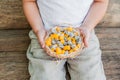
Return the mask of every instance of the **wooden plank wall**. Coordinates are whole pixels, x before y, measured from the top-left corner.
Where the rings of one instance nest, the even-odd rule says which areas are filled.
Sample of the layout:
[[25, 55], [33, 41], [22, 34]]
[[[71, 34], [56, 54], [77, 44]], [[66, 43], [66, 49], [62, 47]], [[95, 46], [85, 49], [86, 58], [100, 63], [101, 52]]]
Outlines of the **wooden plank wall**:
[[[28, 63], [28, 61], [26, 57], [26, 51], [30, 42], [28, 35], [29, 30], [31, 29], [25, 18], [25, 17], [23, 14], [22, 8], [22, 4], [21, 0], [0, 0], [0, 80], [29, 80], [29, 76], [27, 67]], [[120, 1], [118, 0], [110, 0], [109, 8], [104, 18], [95, 30], [100, 40], [101, 46], [102, 51], [103, 49], [103, 53], [102, 57], [104, 65], [106, 76], [107, 74], [107, 80], [120, 80], [120, 19]]]

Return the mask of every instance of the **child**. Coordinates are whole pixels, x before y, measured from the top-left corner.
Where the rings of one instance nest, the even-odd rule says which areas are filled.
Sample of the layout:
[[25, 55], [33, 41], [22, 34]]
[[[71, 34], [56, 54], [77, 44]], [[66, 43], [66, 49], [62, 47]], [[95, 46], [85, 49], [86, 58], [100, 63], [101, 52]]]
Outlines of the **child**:
[[[66, 71], [64, 66], [66, 62], [67, 63], [68, 73], [69, 71], [71, 80], [106, 80], [105, 74], [104, 72], [103, 65], [101, 59], [101, 51], [99, 45], [99, 41], [97, 37], [94, 32], [94, 28], [100, 21], [104, 15], [106, 11], [108, 3], [108, 0], [23, 0], [23, 7], [25, 15], [32, 28], [29, 33], [29, 36], [31, 40], [31, 42], [27, 51], [27, 57], [29, 60], [29, 70], [30, 76], [31, 74], [30, 80], [66, 80], [65, 75], [66, 75]], [[44, 48], [45, 47], [44, 38], [48, 30], [56, 25], [64, 25], [66, 24], [70, 24], [79, 29], [84, 36], [84, 44], [86, 47], [82, 52], [80, 55], [73, 59], [69, 59], [59, 60], [60, 63], [58, 64], [55, 63], [56, 58], [49, 56], [45, 53]]]

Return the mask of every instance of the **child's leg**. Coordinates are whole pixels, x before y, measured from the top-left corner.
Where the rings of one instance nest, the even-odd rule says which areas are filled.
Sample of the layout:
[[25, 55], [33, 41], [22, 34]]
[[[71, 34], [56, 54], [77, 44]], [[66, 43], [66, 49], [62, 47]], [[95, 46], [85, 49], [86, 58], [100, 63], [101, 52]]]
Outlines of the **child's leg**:
[[28, 66], [29, 70], [28, 68], [31, 78], [30, 76], [30, 80], [66, 80], [65, 78], [66, 72], [64, 66], [64, 65], [66, 61], [67, 60], [59, 60], [59, 64], [58, 64], [54, 61], [56, 61], [56, 59], [47, 55], [41, 47], [38, 42], [36, 37], [32, 31], [29, 33], [29, 35], [31, 39], [31, 44], [30, 44], [28, 49], [27, 52], [27, 57], [29, 60], [29, 68]]
[[94, 32], [94, 30], [91, 34], [91, 36], [89, 42], [89, 47], [83, 50], [83, 52], [78, 56], [74, 59], [72, 60], [69, 59], [67, 60], [68, 64], [68, 68], [71, 78], [71, 80], [106, 80], [106, 78], [104, 72], [103, 65], [101, 59], [101, 51], [99, 47], [99, 41]]

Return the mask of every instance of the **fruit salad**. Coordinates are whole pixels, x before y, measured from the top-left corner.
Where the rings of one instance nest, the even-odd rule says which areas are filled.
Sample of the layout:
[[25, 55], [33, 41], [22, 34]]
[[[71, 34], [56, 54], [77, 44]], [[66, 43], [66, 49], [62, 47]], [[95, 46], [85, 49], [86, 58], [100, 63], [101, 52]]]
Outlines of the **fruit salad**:
[[46, 43], [47, 48], [49, 48], [51, 54], [54, 54], [60, 56], [58, 55], [66, 56], [70, 54], [74, 54], [76, 52], [80, 49], [82, 48], [82, 39], [80, 35], [80, 32], [75, 29], [72, 27], [61, 27], [57, 26], [53, 28], [52, 28], [48, 35], [47, 36], [45, 40], [45, 45]]

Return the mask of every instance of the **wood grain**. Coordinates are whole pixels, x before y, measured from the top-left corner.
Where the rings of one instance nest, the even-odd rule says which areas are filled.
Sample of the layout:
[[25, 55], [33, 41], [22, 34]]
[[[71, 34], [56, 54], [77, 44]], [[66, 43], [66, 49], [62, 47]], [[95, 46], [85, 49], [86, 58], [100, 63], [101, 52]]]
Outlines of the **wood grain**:
[[26, 57], [26, 52], [0, 52], [0, 80], [29, 80], [28, 65], [28, 61]]
[[120, 28], [96, 28], [96, 30], [95, 30], [100, 42], [101, 46], [101, 47], [104, 51], [106, 49], [115, 50], [119, 50], [120, 48]]
[[30, 40], [29, 38], [28, 35], [29, 30], [0, 30], [0, 51], [26, 51], [27, 49], [28, 44], [29, 46]]

